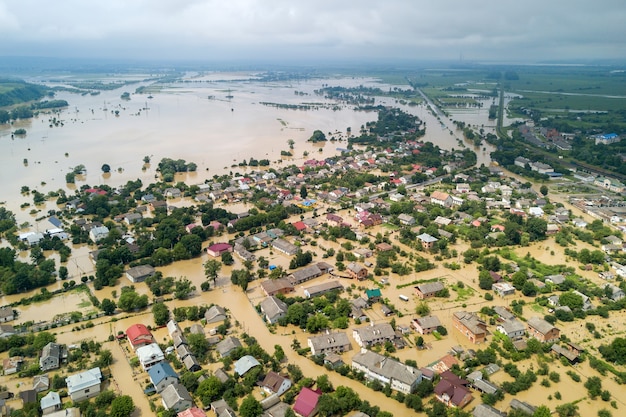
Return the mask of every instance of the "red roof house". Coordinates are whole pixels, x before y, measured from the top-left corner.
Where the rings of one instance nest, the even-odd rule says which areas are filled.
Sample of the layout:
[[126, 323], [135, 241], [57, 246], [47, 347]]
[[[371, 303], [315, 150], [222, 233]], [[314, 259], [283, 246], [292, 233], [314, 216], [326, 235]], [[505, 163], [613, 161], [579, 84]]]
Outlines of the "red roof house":
[[303, 230], [307, 229], [307, 225], [304, 222], [300, 221], [298, 221], [291, 224], [296, 228], [296, 230], [300, 232], [301, 231], [305, 231]]
[[196, 407], [192, 407], [192, 408], [187, 409], [178, 413], [176, 417], [205, 417], [207, 416], [205, 412], [200, 409]]
[[469, 382], [458, 377], [450, 371], [445, 371], [440, 375], [441, 379], [434, 390], [437, 399], [448, 406], [462, 408], [472, 401], [473, 397], [468, 387]]
[[139, 347], [143, 346], [148, 345], [154, 342], [153, 336], [146, 326], [142, 324], [136, 324], [129, 327], [126, 332], [127, 338], [132, 347], [134, 351]]
[[299, 415], [303, 417], [310, 417], [316, 414], [317, 410], [317, 404], [320, 397], [322, 393], [319, 389], [315, 390], [305, 387], [303, 387], [298, 396], [292, 409]]
[[233, 246], [227, 243], [217, 243], [208, 247], [206, 250], [208, 254], [214, 257], [218, 257], [222, 255], [222, 253], [229, 252], [233, 252]]

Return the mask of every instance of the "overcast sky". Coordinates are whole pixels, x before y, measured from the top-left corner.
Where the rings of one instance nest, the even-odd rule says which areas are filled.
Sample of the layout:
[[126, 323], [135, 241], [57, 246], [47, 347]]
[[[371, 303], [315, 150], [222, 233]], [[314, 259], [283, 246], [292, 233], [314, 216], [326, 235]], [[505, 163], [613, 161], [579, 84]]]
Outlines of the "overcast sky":
[[545, 60], [626, 59], [626, 1], [622, 0], [358, 0], [20, 0], [0, 0], [0, 56], [21, 56], [216, 60], [276, 60], [297, 62], [301, 60], [357, 60], [380, 61], [399, 59], [432, 60], [436, 59], [457, 60], [462, 56], [467, 61], [508, 61], [535, 62]]

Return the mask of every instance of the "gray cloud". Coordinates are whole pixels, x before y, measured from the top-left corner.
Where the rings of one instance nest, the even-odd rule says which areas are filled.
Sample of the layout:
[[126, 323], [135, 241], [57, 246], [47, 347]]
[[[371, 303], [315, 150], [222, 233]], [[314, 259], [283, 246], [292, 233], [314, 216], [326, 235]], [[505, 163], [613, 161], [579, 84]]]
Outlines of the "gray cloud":
[[60, 0], [56, 2], [36, 0], [0, 0], [0, 55], [26, 55], [123, 58], [250, 59], [262, 58], [297, 59], [382, 59], [403, 58], [426, 59], [456, 59], [461, 53], [469, 60], [516, 60], [624, 58], [626, 54], [626, 4], [623, 0], [605, 0], [600, 3], [556, 0], [545, 1], [441, 0], [436, 1], [410, 0], [388, 0], [384, 2], [369, 0], [321, 0], [317, 1], [285, 0]]

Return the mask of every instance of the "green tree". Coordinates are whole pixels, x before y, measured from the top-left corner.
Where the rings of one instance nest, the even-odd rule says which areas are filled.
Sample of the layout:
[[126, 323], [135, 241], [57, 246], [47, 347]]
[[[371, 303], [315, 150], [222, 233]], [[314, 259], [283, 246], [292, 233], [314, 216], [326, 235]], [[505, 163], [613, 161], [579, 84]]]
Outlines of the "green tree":
[[215, 284], [215, 282], [218, 276], [218, 274], [222, 266], [221, 262], [214, 259], [209, 259], [209, 260], [205, 262], [204, 266], [205, 274], [207, 278], [208, 279], [212, 279]]
[[109, 366], [113, 363], [113, 359], [112, 352], [107, 349], [103, 349], [105, 350], [101, 350], [98, 358], [95, 362], [94, 365], [101, 368], [105, 368]]
[[127, 395], [123, 395], [115, 398], [111, 403], [111, 408], [108, 416], [115, 417], [129, 417], [134, 410], [135, 406], [131, 397]]
[[220, 398], [223, 392], [223, 384], [216, 376], [212, 375], [200, 382], [195, 394], [200, 398], [204, 406], [210, 406], [211, 402], [212, 402]]
[[583, 307], [583, 298], [579, 295], [571, 291], [563, 293], [559, 296], [559, 304], [562, 306], [566, 306], [573, 310], [580, 309]]
[[302, 199], [306, 199], [308, 195], [308, 192], [306, 186], [303, 184], [300, 189], [300, 195]]
[[100, 305], [101, 310], [107, 315], [111, 315], [114, 314], [115, 310], [117, 306], [116, 306], [115, 302], [107, 298], [103, 299]]
[[550, 409], [546, 406], [544, 405], [540, 405], [535, 411], [532, 416], [533, 417], [551, 417], [551, 413]]
[[544, 184], [545, 185], [541, 185], [540, 189], [540, 193], [544, 196], [546, 196], [547, 195], [549, 191], [547, 186]]
[[260, 416], [263, 412], [263, 408], [258, 400], [251, 395], [248, 395], [242, 402], [239, 408], [239, 414], [243, 417], [256, 417]]
[[106, 164], [103, 164], [101, 168], [102, 172], [107, 173], [109, 173], [111, 169], [110, 165], [105, 163]]
[[329, 393], [333, 391], [333, 386], [328, 377], [328, 375], [324, 374], [318, 376], [316, 380], [317, 388], [321, 390], [324, 393]]
[[162, 326], [166, 324], [169, 320], [170, 312], [166, 304], [162, 302], [158, 302], [153, 304], [152, 308], [152, 312], [154, 317], [155, 324], [158, 326]]

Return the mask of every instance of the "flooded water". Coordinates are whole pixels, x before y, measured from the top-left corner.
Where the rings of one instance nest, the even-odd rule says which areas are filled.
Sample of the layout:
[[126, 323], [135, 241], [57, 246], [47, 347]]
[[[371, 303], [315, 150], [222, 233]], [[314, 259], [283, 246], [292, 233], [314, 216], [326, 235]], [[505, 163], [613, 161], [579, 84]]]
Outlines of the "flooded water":
[[[322, 158], [338, 153], [336, 147], [347, 147], [345, 142], [314, 144], [305, 142], [316, 128], [337, 138], [346, 138], [347, 128], [357, 133], [362, 125], [377, 118], [375, 113], [353, 111], [351, 106], [341, 105], [314, 94], [314, 90], [325, 85], [390, 87], [369, 78], [318, 79], [278, 83], [243, 80], [251, 75], [236, 73], [212, 73], [202, 77], [189, 76], [186, 82], [166, 85], [148, 99], [148, 94], [131, 94], [130, 100], [121, 100], [120, 95], [148, 83], [138, 83], [92, 96], [59, 91], [56, 98], [67, 100], [70, 106], [56, 115], [42, 114], [35, 118], [0, 127], [0, 195], [9, 208], [18, 214], [21, 221], [32, 221], [28, 214], [32, 206], [20, 211], [19, 204], [33, 200], [18, 193], [23, 185], [44, 193], [60, 189], [70, 192], [84, 184], [108, 184], [114, 186], [139, 178], [146, 184], [155, 181], [156, 167], [161, 158], [185, 159], [198, 165], [198, 172], [188, 174], [186, 180], [197, 183], [214, 175], [233, 170], [232, 165], [251, 157], [273, 161], [281, 160], [280, 152], [288, 149], [287, 140], [295, 140], [294, 161], [302, 160], [306, 151], [311, 157]], [[447, 119], [442, 126], [423, 106], [400, 106], [428, 122], [426, 139], [446, 149], [459, 148], [459, 134]], [[73, 167], [83, 164], [87, 173], [73, 185], [66, 184], [65, 176]], [[310, 104], [311, 110], [293, 110], [260, 104], [264, 102], [295, 105]], [[459, 119], [470, 118], [472, 123], [489, 124], [484, 114], [469, 114], [454, 116]], [[27, 129], [27, 136], [13, 138], [10, 133], [18, 128]], [[478, 150], [480, 163], [489, 163], [488, 154]], [[111, 173], [104, 176], [100, 166], [110, 164]], [[143, 156], [150, 156], [153, 162], [144, 167]], [[386, 104], [386, 99], [377, 98], [377, 102]]]
[[[28, 222], [34, 230], [44, 230], [51, 225], [35, 220], [48, 210], [57, 208], [54, 202], [47, 202], [31, 214], [32, 206], [20, 209], [19, 205], [33, 198], [18, 194], [22, 185], [44, 192], [61, 189], [71, 192], [85, 183], [117, 185], [139, 178], [146, 184], [154, 181], [158, 161], [162, 158], [184, 159], [198, 164], [198, 172], [178, 175], [176, 179], [192, 184], [225, 172], [243, 172], [247, 169], [230, 166], [251, 157], [281, 161], [280, 151], [288, 149], [288, 139], [295, 140], [294, 162], [303, 161], [305, 151], [318, 158], [337, 154], [336, 147], [346, 147], [346, 141], [313, 145], [306, 142], [316, 128], [344, 139], [348, 126], [356, 133], [363, 124], [376, 118], [374, 113], [356, 112], [345, 106], [331, 107], [332, 103], [312, 93], [323, 85], [377, 85], [373, 79], [312, 80], [289, 83], [267, 83], [244, 81], [248, 75], [214, 73], [183, 84], [174, 84], [152, 94], [154, 99], [132, 93], [130, 102], [119, 99], [123, 91], [132, 92], [138, 86], [128, 86], [94, 96], [59, 93], [57, 98], [68, 100], [71, 106], [56, 116], [63, 124], [52, 124], [48, 115], [0, 128], [0, 194], [8, 207], [16, 213], [19, 223]], [[178, 306], [218, 304], [228, 308], [239, 325], [234, 331], [250, 333], [270, 354], [277, 343], [282, 346], [290, 362], [299, 364], [306, 376], [314, 377], [327, 373], [325, 369], [297, 356], [290, 346], [295, 336], [304, 347], [309, 335], [300, 329], [279, 327], [276, 334], [271, 334], [253, 307], [264, 298], [257, 281], [252, 282], [247, 293], [230, 285], [231, 270], [244, 268], [236, 256], [234, 266], [222, 266], [217, 287], [205, 293], [199, 290], [204, 279], [203, 263], [209, 258], [205, 253], [202, 257], [158, 268], [165, 276], [187, 277], [198, 289], [190, 299], [170, 302], [170, 309]], [[442, 268], [401, 277], [393, 275], [382, 292], [405, 316], [397, 319], [398, 324], [408, 325], [417, 305], [411, 286], [396, 288], [417, 279], [440, 277], [450, 284], [460, 281], [476, 288], [477, 272], [475, 266], [464, 266], [457, 272]], [[453, 295], [450, 300], [429, 302], [432, 310], [450, 331], [441, 341], [429, 336], [424, 337], [433, 349], [419, 351], [412, 346], [396, 353], [402, 359], [415, 359], [423, 367], [442, 356], [454, 345], [466, 343], [451, 326], [451, 311], [465, 303], [471, 311], [479, 310], [484, 300], [475, 294], [459, 301]], [[94, 327], [72, 332], [72, 325], [55, 329], [59, 342], [71, 344], [90, 339], [102, 341], [136, 323], [154, 326], [152, 314], [147, 311], [137, 314], [121, 314], [93, 319]], [[140, 410], [136, 414], [150, 415], [148, 399], [141, 393], [145, 376], [129, 368], [125, 346], [108, 341], [106, 347], [113, 352], [115, 360], [112, 371], [115, 386], [122, 392], [132, 394]], [[447, 117], [436, 119], [424, 105], [402, 107], [426, 122], [426, 139], [445, 149], [458, 149], [469, 145]], [[88, 310], [84, 299], [72, 293], [46, 303], [19, 308], [23, 321], [64, 312]], [[348, 385], [373, 404], [400, 416], [416, 415], [397, 402], [363, 387], [360, 383], [329, 373], [333, 385]], [[78, 282], [81, 276], [94, 274], [94, 268], [88, 255], [93, 246], [73, 245], [72, 259], [66, 264], [71, 278]], [[486, 112], [455, 114], [451, 118], [489, 127]], [[299, 111], [266, 106], [260, 102], [288, 104], [324, 103], [314, 110]], [[117, 287], [107, 287], [94, 293], [98, 299], [119, 297], [120, 287], [132, 284], [122, 276]], [[270, 263], [288, 268], [290, 257], [265, 249], [256, 254], [266, 257]], [[65, 185], [65, 174], [78, 164], [86, 165], [87, 173], [74, 185]], [[488, 148], [476, 150], [479, 164], [490, 162]], [[23, 138], [11, 138], [10, 131], [23, 126], [29, 133]], [[145, 283], [133, 284], [138, 292], [153, 297]], [[13, 302], [33, 293], [2, 297], [3, 304]], [[154, 331], [159, 343], [169, 340], [165, 329]], [[375, 308], [368, 312], [373, 322], [384, 320]], [[228, 209], [241, 213], [251, 208], [243, 203]], [[338, 243], [319, 241], [320, 246], [340, 250]], [[100, 168], [105, 162], [112, 167], [111, 175], [103, 175]], [[191, 204], [189, 199], [172, 200], [177, 207]], [[307, 247], [317, 252], [313, 260], [323, 260], [319, 248]], [[400, 294], [411, 295], [411, 300], [405, 303], [398, 298]], [[354, 350], [344, 357], [347, 363], [359, 346], [353, 344]], [[18, 255], [23, 262], [28, 262], [28, 251]], [[147, 154], [153, 162], [144, 167], [143, 158]], [[62, 287], [62, 281], [49, 286], [50, 291]], [[374, 287], [368, 282], [361, 290]], [[385, 105], [387, 99], [376, 99]]]

